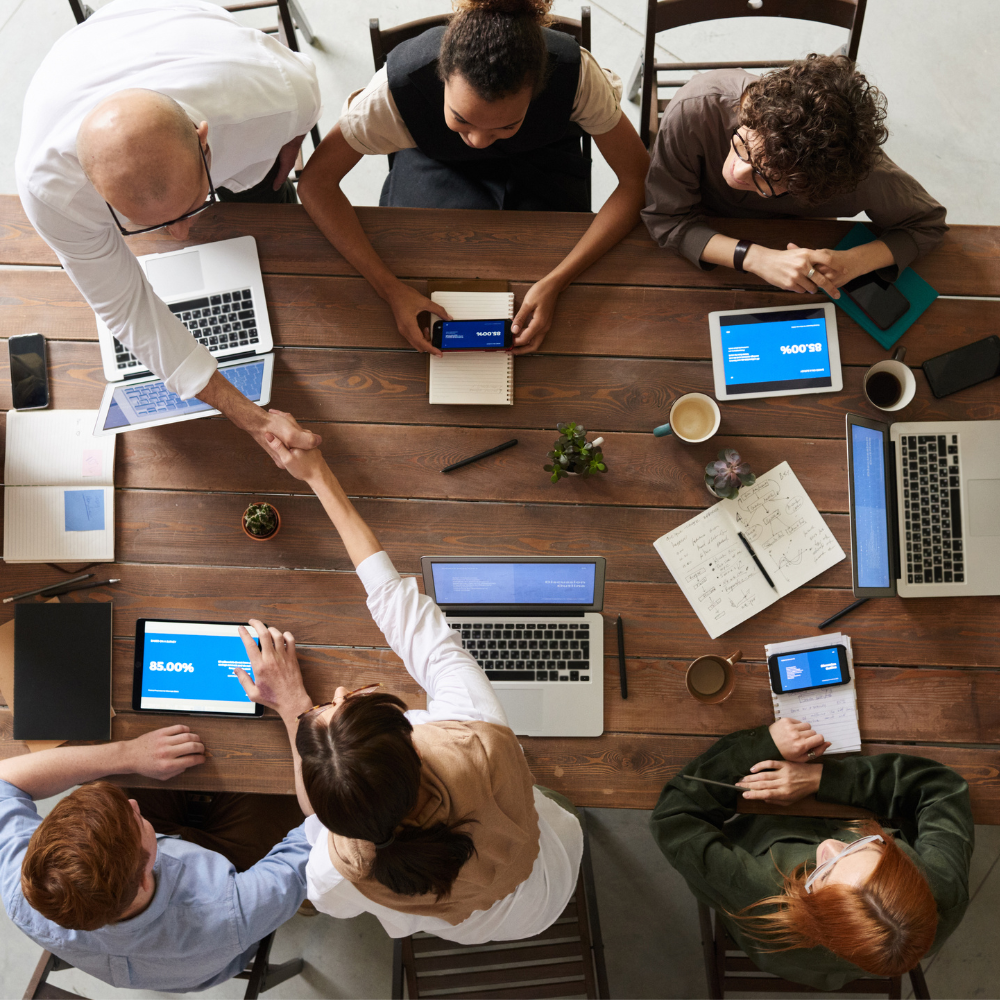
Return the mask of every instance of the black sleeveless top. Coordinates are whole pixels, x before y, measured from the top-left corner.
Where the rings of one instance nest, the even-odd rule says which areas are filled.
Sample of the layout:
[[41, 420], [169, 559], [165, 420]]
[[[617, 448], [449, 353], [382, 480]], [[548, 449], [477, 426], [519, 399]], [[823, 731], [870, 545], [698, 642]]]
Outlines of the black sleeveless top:
[[437, 66], [441, 40], [447, 28], [438, 26], [400, 44], [389, 53], [387, 61], [388, 84], [398, 110], [417, 146], [425, 155], [440, 161], [467, 161], [507, 158], [555, 144], [568, 136], [582, 136], [583, 131], [570, 117], [579, 82], [581, 57], [579, 44], [565, 33], [543, 28], [549, 59], [550, 71], [545, 89], [531, 101], [525, 118], [517, 132], [509, 138], [499, 139], [484, 149], [475, 149], [467, 145], [458, 134], [447, 126], [444, 115], [444, 83], [438, 77]]

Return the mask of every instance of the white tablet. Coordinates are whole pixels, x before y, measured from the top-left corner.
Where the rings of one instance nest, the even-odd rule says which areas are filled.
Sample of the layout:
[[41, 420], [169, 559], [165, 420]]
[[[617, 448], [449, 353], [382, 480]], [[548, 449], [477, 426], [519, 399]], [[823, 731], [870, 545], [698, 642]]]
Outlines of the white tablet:
[[[127, 381], [106, 384], [93, 434], [98, 435], [112, 434], [220, 414], [218, 410], [196, 398], [184, 400], [167, 389], [162, 380], [154, 375]], [[270, 401], [274, 355], [269, 353], [237, 361], [221, 362], [218, 367], [219, 372], [251, 401], [265, 407]]]
[[709, 313], [709, 320], [715, 391], [718, 401], [840, 391], [843, 387], [835, 311], [832, 303], [764, 309], [756, 308]]

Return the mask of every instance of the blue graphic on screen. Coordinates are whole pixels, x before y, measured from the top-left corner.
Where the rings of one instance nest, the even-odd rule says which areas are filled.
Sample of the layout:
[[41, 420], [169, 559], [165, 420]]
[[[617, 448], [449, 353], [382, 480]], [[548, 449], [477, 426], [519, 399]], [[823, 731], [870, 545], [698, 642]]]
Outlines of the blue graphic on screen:
[[539, 605], [544, 604], [568, 604], [589, 605], [594, 603], [595, 563], [433, 563], [432, 569], [436, 599], [439, 604]]
[[887, 509], [886, 504], [886, 472], [884, 464], [884, 437], [881, 431], [851, 424], [853, 465], [851, 470], [854, 492], [857, 572], [859, 587], [885, 588], [890, 585], [890, 570]]
[[832, 385], [831, 371], [825, 313], [823, 309], [804, 309], [791, 312], [770, 312], [720, 317], [723, 370], [728, 394], [762, 392], [793, 388], [810, 388]]
[[469, 350], [504, 349], [505, 320], [453, 320], [442, 322], [442, 350]]
[[839, 659], [836, 647], [822, 650], [812, 650], [777, 656], [778, 671], [782, 690], [786, 692], [840, 683], [842, 679]]
[[[233, 668], [239, 666], [253, 675], [246, 650], [233, 625], [219, 625], [146, 622], [143, 647], [141, 707], [179, 711], [233, 712], [252, 715], [256, 708], [243, 690]], [[189, 628], [190, 632], [174, 631]]]

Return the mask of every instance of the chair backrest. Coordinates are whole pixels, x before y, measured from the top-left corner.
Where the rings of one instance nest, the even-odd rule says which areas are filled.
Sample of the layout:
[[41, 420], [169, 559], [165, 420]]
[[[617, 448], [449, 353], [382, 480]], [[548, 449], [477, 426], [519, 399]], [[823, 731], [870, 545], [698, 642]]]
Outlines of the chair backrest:
[[689, 71], [728, 68], [760, 69], [787, 66], [793, 60], [732, 62], [656, 63], [654, 56], [655, 36], [660, 32], [685, 25], [711, 20], [745, 17], [779, 17], [823, 23], [848, 29], [848, 38], [843, 51], [852, 61], [856, 61], [867, 0], [764, 0], [756, 10], [744, 0], [648, 0], [643, 64], [640, 133], [648, 149], [655, 137], [663, 107], [667, 103], [658, 100], [658, 87], [680, 87], [688, 80], [658, 81], [658, 71]]

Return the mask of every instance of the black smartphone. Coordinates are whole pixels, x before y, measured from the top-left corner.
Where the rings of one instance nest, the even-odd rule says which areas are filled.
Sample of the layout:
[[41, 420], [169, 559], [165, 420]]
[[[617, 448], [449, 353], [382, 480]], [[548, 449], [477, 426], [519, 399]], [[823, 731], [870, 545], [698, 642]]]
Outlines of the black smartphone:
[[841, 287], [841, 291], [846, 293], [881, 330], [887, 330], [909, 310], [911, 304], [894, 285], [880, 277], [873, 271], [851, 280]]
[[432, 345], [444, 351], [506, 351], [511, 349], [513, 341], [512, 319], [483, 319], [481, 320], [437, 320], [432, 326]]
[[921, 365], [935, 397], [940, 398], [1000, 375], [1000, 338], [994, 335], [927, 360]]
[[838, 644], [815, 649], [772, 655], [767, 659], [772, 689], [777, 694], [841, 685], [849, 682], [851, 678], [845, 645]]
[[12, 387], [12, 407], [17, 410], [39, 409], [49, 407], [49, 391], [46, 360], [45, 339], [43, 335], [35, 333], [31, 334], [11, 336], [8, 341], [10, 372]]

